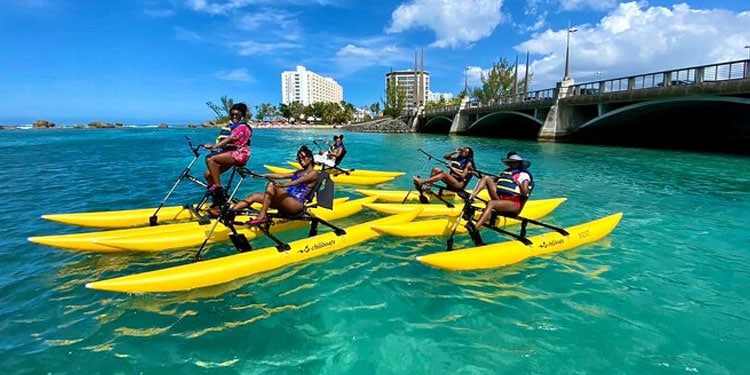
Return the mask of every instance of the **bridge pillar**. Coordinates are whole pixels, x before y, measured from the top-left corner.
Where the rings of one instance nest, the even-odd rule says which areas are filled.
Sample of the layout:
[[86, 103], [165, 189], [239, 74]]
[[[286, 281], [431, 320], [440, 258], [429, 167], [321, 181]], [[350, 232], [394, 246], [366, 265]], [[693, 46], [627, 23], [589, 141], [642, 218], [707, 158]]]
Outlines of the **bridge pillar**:
[[449, 133], [451, 134], [464, 133], [469, 126], [469, 116], [463, 113], [463, 109], [468, 105], [469, 101], [468, 95], [461, 100], [458, 111], [453, 119]]
[[424, 111], [424, 107], [423, 106], [419, 106], [415, 109], [413, 117], [410, 120], [410, 124], [406, 124], [409, 126], [410, 132], [414, 133], [418, 131], [417, 130], [419, 124], [419, 120], [423, 115]]
[[560, 99], [561, 99], [573, 94], [574, 86], [574, 80], [571, 78], [557, 83], [557, 90], [558, 95], [555, 100], [555, 104], [550, 109], [543, 125], [537, 137], [538, 141], [548, 141], [553, 142], [557, 140], [565, 138], [571, 131], [575, 127], [572, 110], [568, 109], [564, 105], [560, 105]]

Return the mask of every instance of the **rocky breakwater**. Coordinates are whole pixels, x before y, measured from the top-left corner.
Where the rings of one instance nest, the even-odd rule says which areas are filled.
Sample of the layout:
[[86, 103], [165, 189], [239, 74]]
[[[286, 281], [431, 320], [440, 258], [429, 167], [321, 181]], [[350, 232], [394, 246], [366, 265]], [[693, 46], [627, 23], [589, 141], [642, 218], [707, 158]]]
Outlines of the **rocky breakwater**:
[[[117, 128], [122, 128], [124, 124], [120, 123], [110, 123], [99, 121], [92, 121], [86, 125], [80, 124], [73, 125], [72, 128], [79, 129], [90, 128], [94, 129]], [[34, 129], [52, 129], [71, 128], [65, 126], [59, 127], [53, 122], [41, 119], [36, 121], [30, 126]], [[0, 126], [0, 128], [5, 129], [16, 129], [22, 127], [18, 125], [6, 125], [4, 126]]]
[[36, 120], [33, 125], [32, 123], [32, 128], [45, 128], [43, 129], [49, 128], [53, 128], [57, 125], [55, 123], [45, 120]]
[[[102, 129], [111, 128], [119, 128], [123, 127], [123, 123], [114, 123], [114, 124], [106, 122], [98, 121], [93, 121], [88, 124], [88, 128]], [[79, 127], [83, 128], [85, 126], [81, 125], [77, 125], [74, 127]]]
[[412, 131], [405, 121], [399, 118], [395, 119], [391, 118], [381, 118], [369, 121], [338, 126], [340, 128], [355, 132], [393, 133], [409, 133]]
[[[225, 123], [217, 122], [213, 120], [208, 120], [210, 121], [206, 121], [201, 124], [200, 127], [206, 128], [207, 127], [222, 127], [228, 124], [229, 123]], [[188, 127], [197, 127], [197, 125], [188, 125]]]

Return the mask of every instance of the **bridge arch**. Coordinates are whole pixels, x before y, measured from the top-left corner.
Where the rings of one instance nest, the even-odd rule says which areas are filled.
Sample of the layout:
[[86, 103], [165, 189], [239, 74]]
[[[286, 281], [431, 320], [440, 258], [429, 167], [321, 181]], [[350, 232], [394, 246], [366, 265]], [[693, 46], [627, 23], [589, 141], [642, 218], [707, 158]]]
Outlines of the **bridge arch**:
[[536, 140], [539, 132], [543, 125], [543, 122], [528, 114], [516, 111], [496, 111], [479, 117], [467, 127], [465, 131], [472, 135], [480, 135], [501, 138], [524, 139]]
[[420, 132], [433, 133], [448, 133], [452, 125], [453, 119], [446, 116], [441, 115], [435, 117], [429, 118], [425, 123], [419, 130]]
[[636, 103], [613, 110], [584, 123], [575, 129], [566, 137], [566, 141], [577, 143], [620, 145], [643, 147], [657, 146], [670, 148], [709, 149], [715, 147], [719, 150], [738, 146], [743, 140], [742, 134], [747, 134], [750, 130], [750, 98], [715, 96], [699, 97], [663, 98]]

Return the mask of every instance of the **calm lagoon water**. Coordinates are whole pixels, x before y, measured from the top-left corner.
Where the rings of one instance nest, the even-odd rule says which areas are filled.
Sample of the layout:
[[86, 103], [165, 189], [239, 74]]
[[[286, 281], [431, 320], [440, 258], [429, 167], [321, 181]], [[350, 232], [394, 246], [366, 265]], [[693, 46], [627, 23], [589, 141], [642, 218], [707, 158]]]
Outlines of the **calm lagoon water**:
[[[567, 197], [567, 201], [545, 219], [564, 227], [620, 211], [625, 217], [611, 235], [591, 245], [494, 270], [454, 273], [429, 268], [415, 261], [415, 256], [443, 250], [445, 238], [400, 239], [383, 237], [328, 256], [220, 286], [175, 294], [127, 295], [85, 289], [86, 282], [189, 262], [196, 249], [150, 254], [90, 254], [40, 246], [27, 241], [28, 236], [79, 232], [87, 230], [44, 221], [40, 214], [156, 207], [191, 158], [184, 135], [199, 143], [212, 140], [217, 130], [133, 128], [106, 130], [0, 130], [0, 146], [5, 152], [0, 173], [0, 190], [7, 194], [2, 217], [4, 238], [0, 259], [0, 368], [11, 374], [67, 373], [388, 374], [602, 373], [725, 374], [750, 373], [750, 253], [750, 158], [669, 151], [555, 144], [453, 136], [344, 133], [349, 150], [345, 164], [355, 168], [406, 171], [407, 175], [379, 187], [385, 189], [410, 189], [410, 174], [426, 174], [432, 165], [417, 149], [440, 155], [457, 146], [472, 145], [480, 170], [500, 170], [499, 159], [511, 149], [532, 160], [537, 186], [534, 198]], [[285, 165], [301, 144], [332, 137], [334, 130], [257, 130], [249, 168], [263, 172], [263, 164]], [[186, 203], [201, 193], [197, 187], [185, 181], [172, 202]], [[339, 222], [346, 225], [377, 217], [377, 213], [365, 212]], [[209, 258], [232, 253], [229, 243], [211, 248]], [[336, 195], [356, 197], [355, 187], [339, 185]], [[246, 182], [242, 191], [260, 190], [263, 181]], [[193, 171], [199, 176], [206, 167], [199, 161]], [[485, 240], [506, 240], [488, 231]], [[468, 238], [459, 238], [456, 245], [469, 245]], [[283, 235], [301, 237], [305, 230]]]

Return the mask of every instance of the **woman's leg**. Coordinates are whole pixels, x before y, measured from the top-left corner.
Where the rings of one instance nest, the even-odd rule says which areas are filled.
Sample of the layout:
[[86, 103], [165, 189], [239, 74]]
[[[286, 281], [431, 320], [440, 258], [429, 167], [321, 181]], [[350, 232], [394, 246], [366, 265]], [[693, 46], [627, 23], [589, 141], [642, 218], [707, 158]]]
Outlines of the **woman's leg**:
[[266, 218], [267, 211], [270, 205], [271, 200], [275, 193], [277, 189], [273, 183], [267, 182], [265, 191], [261, 200], [262, 206], [260, 211], [256, 219], [259, 221]]
[[432, 182], [440, 180], [440, 177], [434, 180], [435, 176], [442, 174], [443, 172], [440, 168], [436, 167], [432, 167], [434, 168], [431, 170], [430, 177], [427, 179], [422, 179], [416, 176], [413, 177], [413, 179], [415, 186], [419, 190], [421, 190], [421, 186], [427, 183], [432, 183]]
[[499, 200], [500, 198], [497, 191], [497, 186], [492, 178], [492, 177], [487, 176], [488, 181], [487, 181], [486, 186], [491, 201], [492, 200]]
[[250, 207], [254, 203], [258, 203], [263, 201], [264, 193], [255, 192], [236, 203], [232, 207], [232, 209], [237, 210], [241, 210]]
[[464, 185], [463, 182], [458, 181], [454, 176], [441, 170], [439, 172], [433, 175], [428, 179], [423, 181], [423, 183], [430, 184], [439, 181], [445, 182], [446, 186], [452, 189], [463, 189]]
[[232, 166], [236, 164], [236, 160], [232, 157], [231, 152], [224, 152], [217, 154], [211, 156], [206, 159], [206, 163], [211, 180], [211, 184], [218, 186], [222, 186], [220, 178], [221, 174]]
[[464, 181], [460, 181], [455, 177], [452, 175], [445, 173], [442, 179], [442, 180], [446, 185], [448, 187], [451, 189], [456, 190], [463, 190], [465, 186], [465, 182]]
[[216, 183], [214, 178], [215, 174], [212, 173], [212, 164], [215, 164], [211, 160], [213, 157], [219, 155], [215, 153], [214, 154], [210, 154], [205, 158], [206, 170], [204, 174], [204, 176], [209, 187], [209, 188]]
[[304, 209], [304, 204], [299, 201], [291, 196], [287, 194], [283, 194], [275, 197], [276, 199], [271, 202], [271, 207], [277, 209], [281, 212], [288, 215], [292, 215], [296, 214], [300, 212]]
[[488, 181], [488, 176], [483, 176], [485, 177], [481, 177], [475, 188], [473, 190], [469, 198], [470, 201], [473, 201], [476, 197], [481, 191], [483, 189], [488, 186], [487, 185]]
[[482, 189], [487, 189], [491, 201], [492, 200], [499, 200], [495, 183], [492, 177], [488, 176], [485, 176], [480, 179], [480, 181], [474, 189], [470, 197], [470, 200], [474, 200], [479, 193], [480, 193]]
[[262, 198], [263, 205], [258, 215], [255, 220], [251, 221], [251, 224], [259, 224], [267, 221], [267, 212], [268, 208], [274, 208], [285, 214], [292, 215], [301, 212], [304, 208], [304, 204], [300, 202], [288, 194], [286, 190], [269, 183], [265, 192]]
[[486, 208], [480, 217], [476, 224], [477, 228], [481, 228], [488, 220], [493, 211], [501, 215], [516, 216], [519, 212], [516, 202], [508, 200], [493, 199], [487, 203]]
[[213, 184], [213, 179], [209, 169], [208, 168], [208, 159], [207, 157], [206, 162], [207, 169], [204, 173], [204, 178], [206, 182], [209, 187]]

